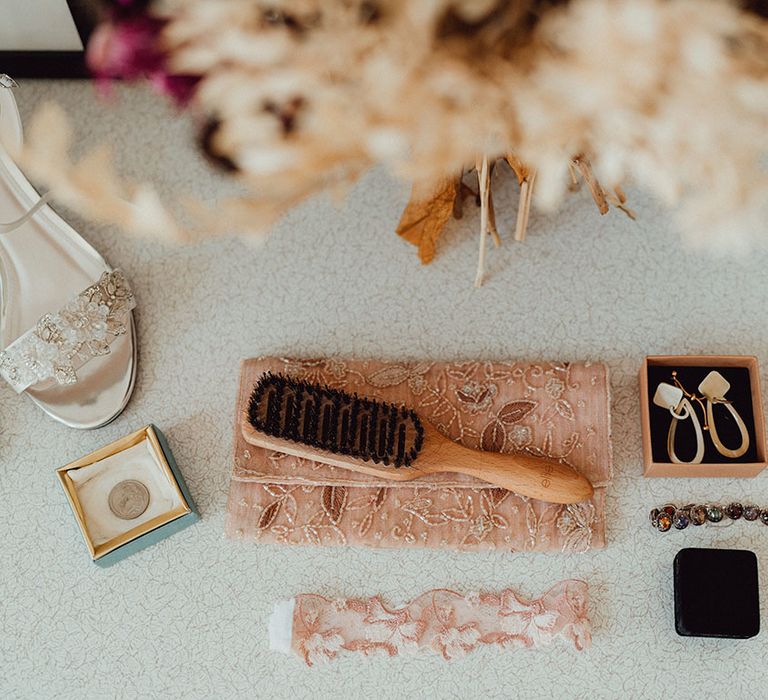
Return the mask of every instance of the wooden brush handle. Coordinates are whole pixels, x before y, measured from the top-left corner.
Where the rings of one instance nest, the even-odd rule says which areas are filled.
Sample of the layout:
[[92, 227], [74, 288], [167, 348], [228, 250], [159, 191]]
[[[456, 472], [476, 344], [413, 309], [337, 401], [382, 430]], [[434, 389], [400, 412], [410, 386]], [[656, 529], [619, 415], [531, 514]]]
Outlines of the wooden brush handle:
[[363, 461], [353, 457], [326, 452], [298, 443], [267, 435], [253, 428], [244, 413], [242, 427], [243, 436], [248, 443], [265, 448], [394, 481], [409, 481], [430, 474], [445, 472], [463, 473], [524, 496], [556, 503], [575, 503], [589, 500], [594, 489], [589, 481], [569, 466], [548, 458], [517, 454], [506, 454], [469, 449], [444, 436], [428, 423], [424, 423], [424, 445], [412, 467], [395, 468]]
[[440, 435], [430, 426], [424, 449], [417, 461], [419, 470], [426, 473], [451, 472], [466, 474], [525, 496], [554, 503], [575, 503], [588, 500], [593, 495], [593, 488], [588, 479], [566, 464], [544, 457], [537, 457], [521, 454], [506, 454], [469, 449]]
[[[471, 462], [461, 464], [455, 459], [449, 464], [434, 470], [464, 473], [500, 487], [531, 498], [554, 503], [576, 503], [589, 500], [593, 493], [593, 487], [589, 481], [569, 466], [550, 460], [518, 455], [498, 455], [494, 453], [485, 453], [479, 458], [475, 455]], [[421, 471], [427, 471], [421, 463]]]

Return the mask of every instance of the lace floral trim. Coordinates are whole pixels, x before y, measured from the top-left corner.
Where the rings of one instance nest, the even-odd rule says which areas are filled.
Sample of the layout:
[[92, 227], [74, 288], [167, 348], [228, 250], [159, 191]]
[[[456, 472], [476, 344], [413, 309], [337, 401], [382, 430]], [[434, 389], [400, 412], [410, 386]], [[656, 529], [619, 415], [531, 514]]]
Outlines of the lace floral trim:
[[316, 594], [298, 594], [293, 610], [291, 647], [309, 666], [330, 661], [344, 653], [359, 653], [366, 655], [378, 652], [390, 656], [413, 652], [439, 653], [447, 661], [464, 656], [483, 644], [505, 649], [530, 648], [548, 645], [558, 639], [572, 643], [577, 650], [583, 650], [592, 643], [588, 615], [588, 585], [582, 580], [564, 580], [537, 599], [526, 601], [509, 588], [497, 593], [469, 593], [464, 595], [448, 589], [435, 589], [422, 594], [401, 608], [389, 608], [378, 595], [370, 598], [332, 600]]
[[130, 324], [130, 312], [135, 306], [135, 299], [126, 278], [120, 270], [103, 273], [98, 282], [88, 287], [59, 311], [42, 317], [35, 327], [20, 337], [0, 354], [0, 373], [18, 394], [35, 384], [51, 379], [61, 385], [75, 384], [77, 380], [76, 371], [95, 357], [109, 354], [111, 343], [119, 336], [127, 332]]

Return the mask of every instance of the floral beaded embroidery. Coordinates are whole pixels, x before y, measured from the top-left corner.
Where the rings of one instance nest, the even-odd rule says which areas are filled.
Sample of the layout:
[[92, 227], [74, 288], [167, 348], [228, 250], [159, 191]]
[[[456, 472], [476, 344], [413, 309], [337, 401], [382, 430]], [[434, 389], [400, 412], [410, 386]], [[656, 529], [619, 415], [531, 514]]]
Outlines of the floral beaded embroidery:
[[103, 274], [97, 283], [93, 284], [55, 313], [47, 314], [39, 320], [35, 327], [20, 337], [0, 354], [0, 373], [18, 394], [35, 384], [51, 379], [62, 386], [77, 382], [76, 371], [94, 357], [110, 354], [110, 344], [119, 336], [127, 332], [130, 324], [130, 312], [135, 306], [135, 300], [129, 285], [122, 272], [115, 270]]
[[481, 645], [493, 645], [503, 649], [530, 648], [547, 645], [559, 639], [572, 643], [577, 650], [582, 650], [591, 644], [590, 624], [587, 616], [588, 586], [583, 580], [568, 580], [558, 583], [537, 600], [525, 600], [509, 588], [497, 594], [471, 592], [465, 595], [446, 589], [431, 590], [417, 597], [401, 608], [389, 608], [379, 596], [363, 599], [333, 600], [314, 594], [296, 596], [292, 624], [292, 648], [309, 666], [330, 661], [344, 653], [383, 654], [391, 657], [404, 652], [422, 651], [439, 654], [447, 661], [465, 656]]

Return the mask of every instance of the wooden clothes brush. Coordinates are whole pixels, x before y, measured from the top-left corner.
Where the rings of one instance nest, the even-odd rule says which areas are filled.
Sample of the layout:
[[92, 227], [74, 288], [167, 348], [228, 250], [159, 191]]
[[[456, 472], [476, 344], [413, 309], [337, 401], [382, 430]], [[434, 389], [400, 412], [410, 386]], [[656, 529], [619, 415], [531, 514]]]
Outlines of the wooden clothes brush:
[[571, 467], [552, 459], [521, 454], [504, 454], [470, 449], [444, 436], [428, 423], [423, 423], [413, 410], [345, 393], [341, 391], [267, 372], [259, 380], [253, 390], [242, 428], [244, 439], [253, 445], [395, 481], [408, 481], [430, 474], [441, 472], [463, 473], [524, 496], [556, 503], [574, 503], [588, 500], [594, 491], [591, 483]]

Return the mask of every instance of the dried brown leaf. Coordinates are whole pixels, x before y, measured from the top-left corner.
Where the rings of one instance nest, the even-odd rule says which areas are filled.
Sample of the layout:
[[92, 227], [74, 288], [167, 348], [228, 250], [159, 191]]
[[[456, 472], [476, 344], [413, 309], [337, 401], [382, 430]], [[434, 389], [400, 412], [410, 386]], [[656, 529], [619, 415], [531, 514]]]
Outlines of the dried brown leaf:
[[419, 257], [423, 264], [428, 264], [433, 260], [436, 248], [436, 243], [444, 228], [453, 213], [456, 196], [456, 189], [455, 182], [451, 179], [445, 179], [436, 188], [426, 192], [419, 185], [414, 185], [409, 202], [402, 215], [396, 231], [400, 236], [410, 243], [418, 247]]

